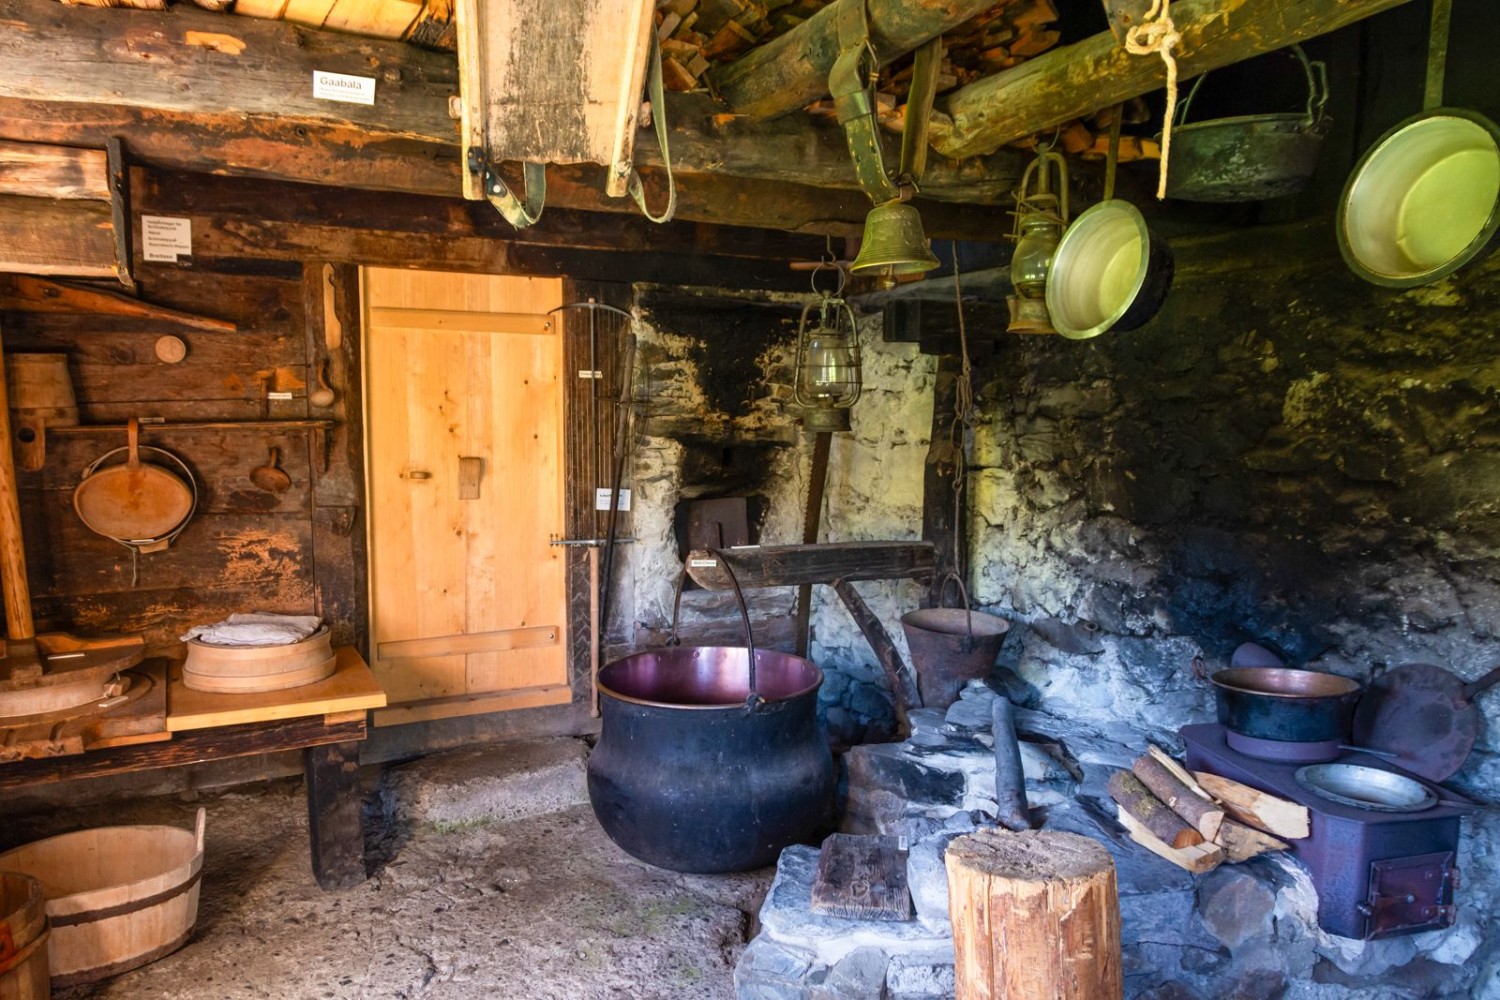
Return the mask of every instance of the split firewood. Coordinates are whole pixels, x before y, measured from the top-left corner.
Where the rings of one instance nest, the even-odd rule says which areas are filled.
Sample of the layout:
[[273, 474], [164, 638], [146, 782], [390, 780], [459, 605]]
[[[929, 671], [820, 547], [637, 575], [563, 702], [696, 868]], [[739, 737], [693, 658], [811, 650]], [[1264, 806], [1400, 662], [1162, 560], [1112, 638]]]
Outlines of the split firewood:
[[1154, 796], [1131, 772], [1121, 770], [1112, 774], [1108, 782], [1108, 790], [1122, 810], [1128, 813], [1165, 844], [1177, 850], [1204, 843], [1205, 837]]
[[1220, 827], [1216, 843], [1224, 848], [1227, 860], [1234, 863], [1242, 862], [1263, 853], [1289, 849], [1289, 844], [1257, 829], [1227, 818]]
[[1194, 874], [1202, 874], [1215, 868], [1225, 859], [1225, 849], [1216, 844], [1205, 843], [1179, 848], [1175, 848], [1161, 840], [1127, 810], [1123, 805], [1118, 805], [1118, 819], [1136, 843], [1163, 858]]
[[1132, 772], [1154, 795], [1201, 834], [1208, 841], [1215, 841], [1226, 813], [1199, 789], [1195, 781], [1191, 786], [1185, 783], [1155, 756], [1147, 755], [1134, 762]]
[[753, 46], [757, 40], [755, 35], [738, 21], [730, 20], [711, 39], [703, 50], [703, 55], [712, 60], [724, 60], [737, 55]]
[[1310, 835], [1310, 816], [1307, 808], [1296, 803], [1258, 790], [1238, 782], [1205, 772], [1192, 772], [1200, 785], [1221, 803], [1230, 817], [1240, 822], [1278, 837], [1289, 839], [1303, 839]]
[[666, 89], [676, 91], [688, 91], [694, 89], [697, 84], [696, 78], [676, 60], [665, 55], [662, 60], [663, 82]]

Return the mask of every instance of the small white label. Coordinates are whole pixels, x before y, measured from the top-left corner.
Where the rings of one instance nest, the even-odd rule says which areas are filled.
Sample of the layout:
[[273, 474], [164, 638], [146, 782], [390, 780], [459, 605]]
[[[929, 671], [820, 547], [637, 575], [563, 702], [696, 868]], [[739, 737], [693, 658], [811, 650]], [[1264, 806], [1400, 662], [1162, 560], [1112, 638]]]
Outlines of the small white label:
[[578, 370], [578, 379], [602, 379], [602, 372], [597, 370]]
[[266, 398], [270, 400], [291, 400], [295, 398], [293, 392], [275, 391], [266, 392]]
[[907, 836], [901, 834], [898, 839], [898, 850], [904, 852], [908, 851], [909, 847], [909, 842]]
[[[607, 488], [596, 488], [596, 510], [607, 511], [611, 509], [611, 491]], [[617, 511], [631, 511], [631, 489], [620, 489]]]
[[376, 80], [372, 78], [322, 71], [313, 71], [313, 98], [333, 101], [371, 105], [375, 104], [375, 90]]
[[703, 559], [689, 559], [689, 568], [716, 568], [718, 565], [718, 561], [714, 559]]
[[180, 256], [191, 256], [191, 220], [187, 218], [142, 215], [142, 250], [145, 261], [162, 262], [176, 262]]

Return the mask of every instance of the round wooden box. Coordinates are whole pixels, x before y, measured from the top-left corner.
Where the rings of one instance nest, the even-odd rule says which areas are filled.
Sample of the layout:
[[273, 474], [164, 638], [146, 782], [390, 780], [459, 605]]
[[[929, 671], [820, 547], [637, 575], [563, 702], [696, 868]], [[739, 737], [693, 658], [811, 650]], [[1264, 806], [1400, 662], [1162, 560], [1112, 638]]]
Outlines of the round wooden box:
[[210, 644], [194, 639], [187, 641], [188, 651], [182, 673], [183, 682], [188, 689], [213, 693], [246, 693], [278, 691], [322, 681], [334, 673], [336, 664], [329, 627], [325, 625], [301, 642], [282, 645], [254, 647], [233, 647]]

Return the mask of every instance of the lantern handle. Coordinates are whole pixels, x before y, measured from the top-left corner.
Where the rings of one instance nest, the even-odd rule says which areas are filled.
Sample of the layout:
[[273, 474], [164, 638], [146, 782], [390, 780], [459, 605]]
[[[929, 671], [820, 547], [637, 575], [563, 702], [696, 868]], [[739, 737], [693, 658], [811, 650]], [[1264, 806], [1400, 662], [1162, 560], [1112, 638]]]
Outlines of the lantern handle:
[[[824, 257], [812, 269], [810, 277], [810, 284], [811, 290], [825, 299], [837, 299], [841, 297], [847, 283], [847, 274], [842, 266], [835, 260]], [[834, 270], [838, 276], [837, 284], [831, 294], [819, 288], [817, 283], [819, 274], [828, 270]]]

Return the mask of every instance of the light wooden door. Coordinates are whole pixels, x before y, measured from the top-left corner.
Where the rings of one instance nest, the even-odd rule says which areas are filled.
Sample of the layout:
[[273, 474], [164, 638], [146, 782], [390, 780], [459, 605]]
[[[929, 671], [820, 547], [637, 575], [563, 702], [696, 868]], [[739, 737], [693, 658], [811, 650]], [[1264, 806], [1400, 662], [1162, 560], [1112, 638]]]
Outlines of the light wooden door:
[[393, 706], [376, 715], [377, 725], [568, 702], [563, 551], [548, 543], [563, 527], [561, 324], [546, 311], [561, 303], [561, 280], [368, 268], [363, 273], [368, 451], [372, 664]]

